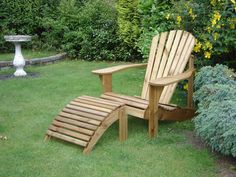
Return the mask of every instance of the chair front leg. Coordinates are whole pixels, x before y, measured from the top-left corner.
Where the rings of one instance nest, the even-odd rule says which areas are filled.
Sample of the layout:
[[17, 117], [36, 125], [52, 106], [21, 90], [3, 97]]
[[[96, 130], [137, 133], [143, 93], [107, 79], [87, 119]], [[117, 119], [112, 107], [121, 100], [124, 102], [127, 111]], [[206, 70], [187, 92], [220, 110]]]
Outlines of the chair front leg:
[[102, 74], [104, 75], [99, 75], [99, 77], [101, 81], [102, 85], [102, 89], [103, 93], [108, 92], [112, 92], [112, 74]]
[[149, 136], [152, 137], [156, 136], [158, 128], [158, 116], [157, 118], [158, 105], [161, 95], [162, 92], [164, 88], [164, 86], [154, 86], [150, 85], [149, 90]]

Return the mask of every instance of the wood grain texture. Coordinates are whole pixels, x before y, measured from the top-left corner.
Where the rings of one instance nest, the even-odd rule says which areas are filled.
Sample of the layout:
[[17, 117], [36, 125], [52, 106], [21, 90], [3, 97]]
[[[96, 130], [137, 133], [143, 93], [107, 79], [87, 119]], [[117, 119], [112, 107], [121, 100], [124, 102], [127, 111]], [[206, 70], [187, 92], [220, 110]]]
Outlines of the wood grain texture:
[[83, 96], [75, 99], [70, 102], [55, 118], [49, 127], [46, 133], [45, 140], [51, 137], [57, 138], [65, 141], [79, 145], [84, 147], [84, 153], [87, 154], [91, 151], [97, 142], [112, 123], [119, 120], [119, 131], [120, 129], [119, 136], [121, 141], [125, 141], [127, 138], [127, 117], [123, 103], [115, 102], [110, 100], [106, 100], [99, 98], [91, 97], [87, 96]]
[[92, 73], [101, 75], [112, 74], [119, 71], [125, 70], [131, 68], [146, 67], [147, 65], [147, 63], [143, 63], [141, 64], [132, 64], [122, 65], [106, 68], [97, 70], [93, 70]]

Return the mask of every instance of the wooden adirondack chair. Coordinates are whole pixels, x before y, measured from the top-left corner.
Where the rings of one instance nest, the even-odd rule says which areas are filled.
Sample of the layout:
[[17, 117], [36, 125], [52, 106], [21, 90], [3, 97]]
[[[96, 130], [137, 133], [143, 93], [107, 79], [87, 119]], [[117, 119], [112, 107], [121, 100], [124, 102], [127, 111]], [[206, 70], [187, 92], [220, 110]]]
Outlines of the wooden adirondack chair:
[[[194, 111], [192, 102], [194, 69], [193, 60], [191, 53], [195, 44], [195, 39], [193, 35], [188, 32], [180, 30], [175, 30], [168, 32], [164, 32], [154, 37], [153, 38], [150, 51], [148, 63], [144, 64], [134, 64], [124, 65], [91, 71], [95, 74], [98, 74], [102, 82], [103, 92], [101, 98], [125, 103], [125, 110], [126, 114], [149, 120], [149, 135], [152, 137], [156, 135], [158, 124], [158, 120], [184, 120], [193, 117]], [[141, 97], [134, 97], [118, 94], [112, 92], [112, 74], [122, 70], [136, 67], [146, 67], [146, 72]], [[175, 106], [169, 104], [178, 82], [185, 79], [188, 79], [188, 108], [185, 109]], [[188, 62], [190, 63], [187, 71], [184, 71]]]

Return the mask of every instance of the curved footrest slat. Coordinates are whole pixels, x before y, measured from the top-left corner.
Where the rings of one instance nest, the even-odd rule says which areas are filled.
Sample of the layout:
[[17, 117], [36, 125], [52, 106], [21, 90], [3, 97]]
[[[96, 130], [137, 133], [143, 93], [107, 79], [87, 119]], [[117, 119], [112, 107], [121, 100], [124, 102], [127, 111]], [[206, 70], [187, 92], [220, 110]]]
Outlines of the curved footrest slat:
[[89, 153], [100, 138], [110, 125], [119, 119], [119, 118], [124, 117], [123, 112], [124, 107], [122, 103], [118, 103], [113, 101], [103, 100], [105, 99], [91, 97], [87, 96], [83, 96], [77, 98], [73, 100], [58, 114], [49, 127], [46, 133], [46, 138], [52, 137], [56, 138], [72, 143], [79, 145], [85, 148], [83, 152], [85, 153]]

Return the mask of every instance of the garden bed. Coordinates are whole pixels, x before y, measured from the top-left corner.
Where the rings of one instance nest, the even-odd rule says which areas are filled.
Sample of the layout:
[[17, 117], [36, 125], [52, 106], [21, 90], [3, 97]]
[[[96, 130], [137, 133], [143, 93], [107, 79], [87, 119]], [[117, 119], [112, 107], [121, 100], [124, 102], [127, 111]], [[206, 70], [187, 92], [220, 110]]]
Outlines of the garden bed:
[[[30, 65], [41, 64], [50, 63], [60, 60], [65, 59], [66, 55], [66, 53], [63, 53], [54, 55], [50, 56], [42, 57], [39, 58], [25, 59], [26, 65]], [[0, 69], [3, 68], [9, 67], [13, 67], [13, 61], [0, 61]]]

